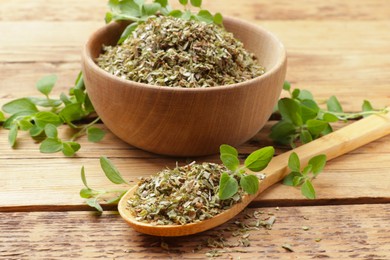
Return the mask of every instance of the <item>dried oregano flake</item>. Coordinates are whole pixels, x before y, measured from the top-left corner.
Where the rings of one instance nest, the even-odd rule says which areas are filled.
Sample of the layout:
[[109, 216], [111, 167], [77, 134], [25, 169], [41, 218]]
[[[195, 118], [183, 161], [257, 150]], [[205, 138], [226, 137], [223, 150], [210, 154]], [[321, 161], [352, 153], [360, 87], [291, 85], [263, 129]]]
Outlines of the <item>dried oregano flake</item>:
[[138, 26], [129, 38], [119, 45], [115, 46], [103, 46], [103, 52], [96, 60], [98, 66], [112, 74], [122, 78], [138, 82], [162, 86], [190, 88], [201, 88], [238, 83], [254, 78], [264, 73], [264, 68], [258, 64], [254, 55], [245, 50], [243, 44], [232, 36], [233, 35], [220, 26], [192, 20], [188, 21], [167, 16], [153, 16]]
[[181, 167], [177, 166], [173, 169], [165, 169], [153, 176], [141, 179], [139, 186], [133, 197], [128, 200], [128, 208], [137, 221], [145, 222], [157, 225], [163, 225], [176, 224], [180, 225], [198, 222], [212, 217], [231, 207], [235, 203], [240, 202], [244, 193], [241, 188], [238, 193], [230, 199], [224, 200], [220, 200], [218, 195], [219, 187], [219, 181], [221, 173], [227, 171], [226, 167], [220, 164], [208, 163], [197, 164], [193, 163]]

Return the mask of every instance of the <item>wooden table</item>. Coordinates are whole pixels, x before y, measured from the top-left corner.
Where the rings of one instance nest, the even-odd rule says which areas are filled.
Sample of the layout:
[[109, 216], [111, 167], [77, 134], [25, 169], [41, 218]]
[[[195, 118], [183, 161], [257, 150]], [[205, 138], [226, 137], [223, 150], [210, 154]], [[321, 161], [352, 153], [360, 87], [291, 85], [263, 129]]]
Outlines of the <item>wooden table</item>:
[[[85, 204], [78, 193], [83, 186], [80, 177], [80, 168], [84, 164], [91, 187], [111, 187], [100, 169], [99, 156], [108, 156], [127, 179], [134, 181], [141, 176], [147, 176], [166, 166], [173, 167], [177, 161], [181, 164], [194, 158], [169, 158], [148, 153], [129, 146], [109, 133], [101, 143], [94, 144], [81, 139], [82, 148], [74, 158], [67, 158], [60, 154], [41, 154], [36, 144], [26, 135], [20, 135], [16, 149], [9, 148], [7, 141], [8, 130], [0, 129], [0, 259], [18, 259], [97, 258], [110, 259], [169, 258], [200, 259], [219, 254], [221, 258], [246, 259], [277, 258], [390, 259], [390, 136], [383, 138], [328, 163], [323, 173], [314, 182], [319, 198], [315, 200], [304, 200], [299, 190], [278, 184], [258, 198], [238, 219], [244, 218], [248, 212], [263, 211], [262, 218], [277, 217], [271, 230], [263, 228], [249, 232], [250, 247], [239, 245], [222, 249], [210, 247], [220, 234], [224, 234], [226, 240], [233, 244], [242, 239], [241, 235], [227, 229], [235, 227], [234, 221], [201, 234], [180, 238], [163, 239], [137, 233], [127, 226], [113, 207], [105, 206], [106, 211], [100, 216]], [[310, 90], [318, 100], [324, 100], [333, 94], [338, 96], [347, 111], [357, 111], [365, 98], [379, 108], [390, 104], [390, 4], [389, 0], [327, 1], [248, 0], [244, 1], [216, 0], [206, 2], [204, 6], [214, 12], [219, 11], [226, 15], [238, 17], [264, 27], [275, 33], [286, 45], [289, 60], [287, 79], [297, 88]], [[87, 0], [56, 1], [52, 0], [0, 0], [0, 104], [25, 96], [36, 96], [35, 82], [44, 75], [55, 73], [60, 78], [53, 95], [68, 91], [80, 69], [80, 52], [89, 35], [103, 24], [104, 14], [107, 10], [105, 1]], [[242, 158], [253, 150], [270, 143], [268, 135], [272, 121], [257, 136], [239, 148]], [[218, 156], [195, 159], [218, 162]], [[293, 253], [282, 246], [287, 244], [291, 245]], [[209, 247], [203, 242], [209, 239]], [[285, 151], [278, 147], [278, 153]]]

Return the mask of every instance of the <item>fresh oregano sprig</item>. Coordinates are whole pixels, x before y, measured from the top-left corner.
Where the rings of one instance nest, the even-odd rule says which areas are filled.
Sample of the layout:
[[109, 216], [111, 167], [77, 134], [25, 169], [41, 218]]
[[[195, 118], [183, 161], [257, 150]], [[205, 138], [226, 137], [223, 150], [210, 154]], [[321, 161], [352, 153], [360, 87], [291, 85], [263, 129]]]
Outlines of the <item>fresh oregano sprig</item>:
[[[51, 98], [50, 95], [58, 78], [54, 75], [49, 75], [42, 78], [36, 83], [36, 88], [45, 97], [26, 97], [13, 100], [3, 105], [1, 110], [10, 115], [6, 119], [4, 113], [0, 111], [0, 122], [3, 122], [3, 127], [9, 129], [8, 140], [11, 147], [16, 145], [17, 138], [19, 131], [24, 131], [28, 132], [32, 138], [39, 141], [43, 140], [40, 145], [40, 151], [43, 153], [52, 153], [62, 151], [65, 156], [73, 156], [80, 148], [80, 144], [75, 141], [83, 135], [87, 135], [90, 142], [99, 142], [105, 135], [105, 131], [93, 126], [100, 120], [98, 117], [86, 124], [79, 122], [95, 115], [95, 111], [86, 91], [82, 75], [80, 73], [75, 82], [75, 86], [70, 89], [69, 95], [62, 93], [59, 98]], [[68, 140], [62, 140], [58, 134], [58, 127], [64, 124], [67, 125], [75, 131], [74, 135]]]
[[[222, 162], [226, 167], [228, 171], [221, 174], [219, 186], [219, 198], [222, 200], [228, 199], [234, 196], [238, 192], [239, 186], [246, 192], [249, 194], [254, 194], [258, 191], [259, 179], [255, 175], [246, 173], [246, 169], [254, 172], [258, 172], [264, 169], [269, 163], [273, 157], [275, 151], [273, 147], [269, 146], [252, 152], [246, 159], [243, 166], [240, 167], [240, 163], [237, 150], [233, 147], [225, 144], [220, 146], [220, 158]], [[237, 178], [239, 180], [238, 184]]]
[[312, 180], [317, 177], [320, 172], [322, 172], [326, 163], [326, 155], [322, 154], [314, 157], [310, 159], [307, 165], [301, 170], [301, 163], [299, 157], [294, 151], [289, 157], [288, 166], [290, 168], [291, 172], [284, 178], [283, 183], [284, 185], [299, 187], [300, 185], [302, 195], [309, 199], [315, 199], [316, 195], [315, 190], [312, 183]]
[[282, 88], [289, 93], [291, 97], [282, 98], [278, 101], [277, 110], [281, 116], [281, 120], [272, 127], [270, 136], [275, 142], [293, 147], [300, 143], [308, 143], [333, 131], [331, 123], [341, 121], [345, 122], [349, 120], [367, 116], [373, 114], [386, 113], [387, 109], [374, 109], [368, 100], [364, 100], [362, 107], [362, 111], [350, 113], [344, 111], [339, 101], [335, 96], [331, 96], [326, 102], [326, 109], [321, 108], [314, 99], [312, 93], [306, 90], [294, 89], [292, 91], [290, 83], [286, 81]]
[[[101, 212], [104, 211], [100, 204], [104, 202], [108, 204], [113, 204], [117, 203], [127, 190], [119, 189], [120, 190], [115, 189], [109, 190], [97, 190], [90, 188], [87, 182], [85, 172], [84, 165], [81, 169], [81, 178], [85, 188], [80, 190], [80, 196], [86, 199], [86, 203], [90, 206]], [[105, 157], [100, 157], [100, 164], [108, 180], [115, 184], [125, 184], [130, 185], [121, 175], [117, 169], [109, 159]]]
[[[151, 16], [158, 15], [164, 15], [187, 20], [196, 20], [208, 23], [214, 23], [220, 25], [223, 23], [223, 16], [219, 13], [212, 15], [208, 10], [202, 9], [202, 0], [179, 0], [179, 2], [183, 7], [184, 10], [172, 9], [167, 0], [155, 0], [151, 3], [147, 3], [143, 0], [109, 0], [108, 5], [110, 11], [106, 13], [105, 19], [106, 23], [113, 21], [128, 21], [132, 22], [126, 27], [117, 43], [120, 44], [130, 36], [140, 23], [142, 23]], [[191, 11], [191, 8], [199, 9], [197, 13]]]

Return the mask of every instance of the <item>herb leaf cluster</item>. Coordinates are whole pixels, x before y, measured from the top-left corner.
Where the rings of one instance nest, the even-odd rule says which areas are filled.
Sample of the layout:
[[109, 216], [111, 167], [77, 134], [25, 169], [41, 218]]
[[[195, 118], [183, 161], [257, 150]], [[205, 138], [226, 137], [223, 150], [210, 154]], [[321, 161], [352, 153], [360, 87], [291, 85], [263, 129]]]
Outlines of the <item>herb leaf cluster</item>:
[[290, 145], [293, 149], [299, 143], [305, 144], [310, 142], [333, 131], [331, 123], [342, 121], [345, 122], [349, 120], [367, 116], [372, 114], [385, 113], [386, 109], [374, 109], [368, 100], [364, 100], [362, 107], [362, 111], [353, 113], [344, 112], [339, 100], [335, 96], [331, 96], [326, 102], [326, 109], [321, 108], [314, 99], [312, 93], [306, 90], [292, 89], [290, 83], [286, 81], [284, 84], [283, 89], [289, 93], [290, 97], [282, 98], [278, 101], [277, 110], [281, 116], [281, 120], [272, 127], [270, 137], [276, 142], [285, 145]]
[[[237, 150], [233, 147], [225, 144], [220, 146], [220, 159], [229, 171], [222, 173], [220, 180], [219, 198], [222, 200], [228, 199], [234, 196], [238, 191], [240, 185], [243, 190], [249, 194], [254, 194], [258, 191], [259, 185], [259, 181], [258, 177], [252, 174], [246, 174], [246, 169], [254, 172], [258, 172], [266, 168], [273, 157], [275, 151], [273, 147], [269, 146], [252, 152], [246, 159], [243, 166], [239, 167], [240, 163]], [[239, 182], [236, 180], [239, 179]]]
[[[54, 75], [44, 76], [36, 84], [36, 88], [44, 97], [26, 97], [13, 100], [3, 105], [0, 114], [0, 122], [3, 122], [3, 127], [9, 129], [8, 140], [11, 147], [15, 147], [19, 131], [25, 131], [29, 133], [32, 138], [39, 141], [43, 140], [40, 145], [40, 151], [43, 153], [54, 153], [60, 151], [67, 156], [73, 156], [80, 148], [80, 144], [76, 142], [77, 138], [84, 135], [88, 135], [88, 140], [92, 142], [99, 142], [104, 136], [104, 131], [99, 128], [92, 126], [99, 121], [99, 117], [87, 124], [78, 125], [78, 122], [93, 115], [95, 111], [85, 89], [84, 83], [81, 72], [75, 81], [75, 86], [70, 89], [69, 95], [62, 93], [59, 98], [51, 98], [50, 95], [58, 78]], [[74, 130], [74, 135], [68, 140], [62, 140], [58, 135], [58, 127], [65, 124]], [[5, 117], [4, 113], [9, 114], [8, 118]]]
[[282, 183], [289, 186], [300, 187], [302, 195], [309, 199], [315, 199], [316, 195], [315, 190], [312, 184], [312, 180], [317, 177], [320, 172], [322, 172], [326, 163], [326, 155], [322, 154], [311, 158], [308, 162], [307, 166], [305, 166], [301, 171], [301, 163], [299, 157], [294, 151], [289, 157], [288, 166], [291, 171], [284, 179]]
[[[106, 23], [113, 21], [131, 21], [133, 22], [126, 27], [117, 43], [119, 44], [129, 37], [139, 24], [145, 22], [149, 16], [158, 15], [170, 16], [187, 20], [193, 20], [202, 21], [208, 23], [214, 23], [222, 26], [223, 18], [220, 13], [212, 14], [207, 10], [202, 9], [202, 0], [179, 0], [179, 3], [183, 6], [184, 10], [174, 9], [170, 6], [168, 0], [155, 0], [151, 3], [147, 3], [143, 0], [109, 0], [108, 5], [110, 11], [106, 13], [105, 18]], [[190, 7], [197, 9], [199, 9], [197, 13], [192, 12]]]

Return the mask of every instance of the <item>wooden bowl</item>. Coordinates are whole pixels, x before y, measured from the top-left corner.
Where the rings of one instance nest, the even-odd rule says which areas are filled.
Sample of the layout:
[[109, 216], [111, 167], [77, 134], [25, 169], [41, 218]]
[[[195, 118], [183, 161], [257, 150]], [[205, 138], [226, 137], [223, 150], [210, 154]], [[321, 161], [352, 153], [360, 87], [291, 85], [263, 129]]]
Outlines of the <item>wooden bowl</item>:
[[226, 17], [224, 21], [225, 28], [244, 43], [245, 48], [256, 55], [261, 65], [265, 67], [266, 73], [251, 80], [231, 85], [192, 89], [157, 86], [139, 83], [119, 78], [103, 70], [96, 65], [95, 60], [102, 51], [102, 45], [115, 45], [126, 24], [111, 23], [96, 31], [90, 38], [83, 51], [82, 58], [82, 66], [85, 84], [90, 98], [98, 114], [106, 126], [117, 136], [131, 145], [153, 153], [177, 156], [198, 156], [217, 153], [221, 144], [240, 145], [255, 135], [266, 123], [279, 97], [284, 82], [286, 71], [286, 56], [284, 47], [276, 37], [264, 29], [240, 20]]

